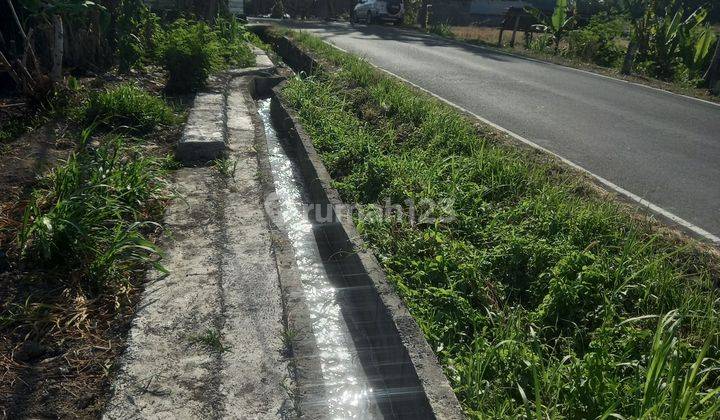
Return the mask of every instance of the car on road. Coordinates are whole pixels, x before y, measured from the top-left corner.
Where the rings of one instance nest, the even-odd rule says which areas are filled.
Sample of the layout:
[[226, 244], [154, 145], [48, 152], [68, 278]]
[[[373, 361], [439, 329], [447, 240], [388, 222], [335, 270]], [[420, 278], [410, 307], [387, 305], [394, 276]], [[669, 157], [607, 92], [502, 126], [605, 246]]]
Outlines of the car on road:
[[396, 25], [402, 24], [404, 16], [404, 5], [403, 0], [359, 0], [358, 4], [354, 7], [351, 17], [353, 22], [363, 21], [369, 24], [379, 22], [391, 22]]

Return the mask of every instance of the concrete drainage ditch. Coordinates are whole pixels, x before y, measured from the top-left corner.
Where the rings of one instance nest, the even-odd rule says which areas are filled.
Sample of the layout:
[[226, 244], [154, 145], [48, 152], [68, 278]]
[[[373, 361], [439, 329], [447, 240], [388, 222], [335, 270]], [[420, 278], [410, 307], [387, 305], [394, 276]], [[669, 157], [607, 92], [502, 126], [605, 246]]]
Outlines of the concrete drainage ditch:
[[[344, 206], [310, 140], [278, 93], [284, 84], [263, 53], [258, 53], [266, 67], [227, 74], [215, 90], [197, 98], [177, 154], [188, 166], [173, 174], [181, 199], [172, 201], [164, 220], [170, 234], [162, 240], [166, 254], [164, 263], [171, 273], [166, 276], [151, 274], [128, 339], [128, 348], [123, 356], [104, 418], [359, 418], [462, 419], [462, 410], [422, 332], [394, 291], [371, 253], [365, 251], [352, 222], [326, 211]], [[224, 174], [206, 163], [218, 158], [235, 161], [232, 174]], [[325, 212], [310, 219], [308, 202]], [[211, 333], [217, 343], [211, 347], [201, 339]]]
[[279, 230], [289, 238], [300, 281], [295, 281], [281, 272], [280, 279], [285, 294], [288, 327], [293, 336], [299, 411], [310, 418], [463, 418], [462, 410], [453, 392], [421, 330], [387, 280], [373, 255], [365, 250], [351, 221], [337, 216], [344, 205], [331, 185], [331, 179], [294, 114], [284, 103], [279, 93], [284, 84], [277, 79], [255, 78], [253, 96], [257, 99], [268, 148], [272, 183], [270, 200], [266, 200], [266, 211]]

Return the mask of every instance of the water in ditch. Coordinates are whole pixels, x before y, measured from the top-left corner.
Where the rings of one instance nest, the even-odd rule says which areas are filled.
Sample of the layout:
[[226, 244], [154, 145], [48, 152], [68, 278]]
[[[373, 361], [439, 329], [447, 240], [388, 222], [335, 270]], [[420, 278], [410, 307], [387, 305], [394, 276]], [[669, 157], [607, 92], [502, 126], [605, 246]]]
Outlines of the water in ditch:
[[304, 186], [295, 164], [287, 154], [273, 125], [271, 117], [270, 99], [260, 99], [258, 103], [258, 111], [263, 123], [268, 145], [270, 166], [280, 212], [278, 226], [285, 231], [292, 245], [306, 302], [309, 312], [317, 347], [327, 401], [325, 401], [329, 418], [375, 418], [380, 417], [372, 401], [373, 390], [366, 377], [338, 302], [338, 292], [329, 279], [318, 249], [311, 222], [304, 209], [305, 197]]

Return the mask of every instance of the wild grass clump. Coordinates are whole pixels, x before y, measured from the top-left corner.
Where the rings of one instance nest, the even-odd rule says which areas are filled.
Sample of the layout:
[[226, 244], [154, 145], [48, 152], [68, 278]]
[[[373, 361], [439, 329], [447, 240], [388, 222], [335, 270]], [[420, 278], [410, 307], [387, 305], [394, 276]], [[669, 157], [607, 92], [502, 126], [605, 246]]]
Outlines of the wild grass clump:
[[451, 27], [448, 23], [444, 22], [437, 22], [439, 23], [434, 23], [429, 27], [429, 32], [443, 37], [450, 38], [455, 38], [455, 34], [453, 32]]
[[255, 57], [247, 44], [246, 31], [236, 20], [230, 20], [218, 19], [214, 28], [203, 22], [194, 22], [183, 19], [179, 19], [171, 24], [167, 31], [162, 35], [160, 43], [160, 61], [169, 74], [167, 85], [167, 91], [181, 93], [190, 92], [202, 87], [211, 73], [228, 66], [247, 67], [255, 64]]
[[259, 42], [257, 36], [249, 32], [235, 19], [230, 19], [218, 18], [215, 24], [214, 29], [219, 41], [221, 48], [221, 55], [226, 66], [243, 68], [255, 65], [255, 56], [248, 44]]
[[160, 98], [130, 83], [125, 83], [91, 95], [90, 99], [84, 110], [84, 117], [87, 123], [96, 123], [102, 126], [116, 128], [125, 127], [131, 130], [142, 133], [150, 131], [159, 126], [172, 124], [178, 120], [171, 108]]
[[156, 159], [143, 156], [138, 150], [126, 146], [121, 138], [112, 138], [96, 149], [87, 149], [72, 154], [64, 164], [58, 166], [43, 179], [40, 187], [35, 190], [26, 209], [22, 227], [19, 233], [19, 243], [24, 260], [46, 267], [65, 267], [78, 274], [84, 285], [96, 290], [109, 282], [125, 278], [129, 272], [154, 259], [159, 250], [146, 238], [144, 233], [154, 229], [154, 223], [146, 221], [157, 214], [158, 204], [164, 195], [163, 189], [161, 162]]
[[355, 203], [403, 203], [405, 199], [451, 202], [455, 220], [414, 225], [407, 220], [375, 218], [356, 221], [359, 230], [378, 257], [386, 273], [427, 336], [468, 415], [475, 418], [605, 418], [609, 416], [648, 418], [710, 418], [720, 413], [720, 325], [717, 259], [660, 234], [619, 205], [589, 192], [579, 177], [513, 148], [489, 140], [455, 110], [379, 72], [360, 59], [341, 52], [310, 35], [290, 33], [300, 45], [338, 67], [331, 72], [291, 80], [282, 92], [300, 117], [345, 201]]

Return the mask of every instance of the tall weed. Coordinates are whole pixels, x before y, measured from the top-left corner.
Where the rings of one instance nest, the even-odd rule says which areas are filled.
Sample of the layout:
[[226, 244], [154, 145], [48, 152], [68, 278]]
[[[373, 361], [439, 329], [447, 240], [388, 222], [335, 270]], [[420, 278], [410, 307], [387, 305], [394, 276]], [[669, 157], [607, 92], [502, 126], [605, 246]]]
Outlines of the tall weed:
[[144, 233], [151, 225], [144, 221], [154, 209], [153, 205], [163, 198], [162, 172], [160, 162], [152, 158], [143, 157], [139, 152], [124, 145], [122, 139], [114, 138], [95, 150], [85, 150], [72, 154], [65, 163], [55, 168], [42, 182], [41, 188], [36, 189], [26, 209], [22, 228], [18, 238], [24, 258], [48, 267], [61, 266], [76, 268], [86, 286], [97, 288], [109, 281], [116, 280], [126, 274], [127, 270], [151, 260], [158, 252], [157, 248], [145, 238]]

